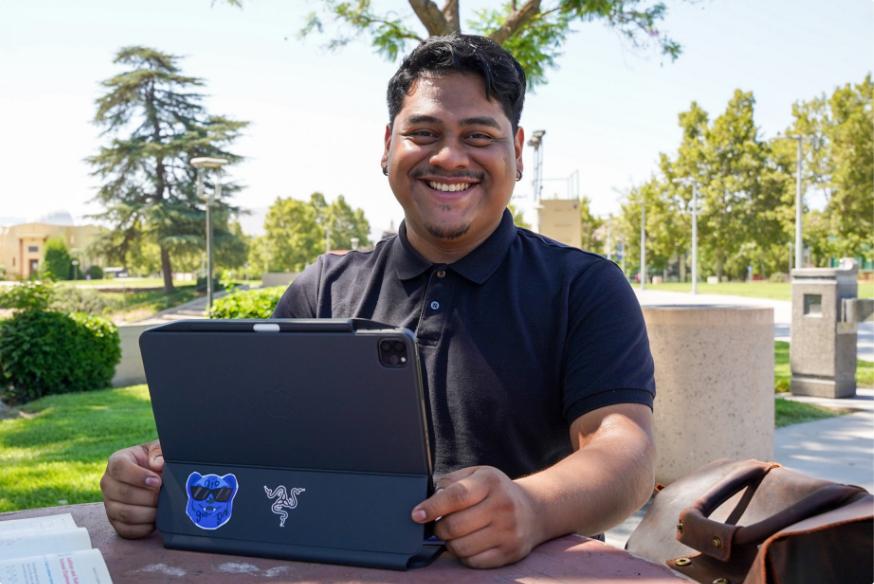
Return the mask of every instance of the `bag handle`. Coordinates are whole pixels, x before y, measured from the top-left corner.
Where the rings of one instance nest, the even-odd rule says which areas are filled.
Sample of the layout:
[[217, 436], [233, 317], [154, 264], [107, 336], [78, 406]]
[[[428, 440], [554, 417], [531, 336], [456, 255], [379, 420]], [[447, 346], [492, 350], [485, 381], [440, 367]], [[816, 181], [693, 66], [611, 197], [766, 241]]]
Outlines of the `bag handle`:
[[785, 527], [839, 505], [860, 492], [859, 487], [829, 483], [786, 508], [754, 524], [742, 526], [719, 522], [708, 519], [714, 510], [745, 487], [755, 489], [767, 473], [781, 465], [751, 460], [712, 487], [707, 493], [681, 512], [677, 528], [676, 538], [684, 544], [721, 561], [730, 559], [733, 546], [740, 545], [758, 544]]

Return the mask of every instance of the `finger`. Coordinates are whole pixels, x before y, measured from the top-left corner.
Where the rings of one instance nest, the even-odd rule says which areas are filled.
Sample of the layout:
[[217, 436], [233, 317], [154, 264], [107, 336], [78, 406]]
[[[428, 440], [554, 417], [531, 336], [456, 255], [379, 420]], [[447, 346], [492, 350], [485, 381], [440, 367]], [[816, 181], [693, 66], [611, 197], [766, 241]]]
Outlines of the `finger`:
[[161, 478], [159, 474], [144, 467], [148, 464], [148, 453], [144, 445], [128, 449], [122, 450], [113, 454], [108, 461], [106, 473], [110, 479], [131, 485], [156, 489], [161, 486]]
[[464, 537], [486, 528], [492, 524], [493, 515], [487, 508], [487, 501], [483, 501], [469, 508], [443, 516], [435, 525], [434, 533], [444, 541], [449, 541]]
[[424, 523], [473, 506], [485, 499], [489, 492], [490, 487], [489, 482], [479, 479], [473, 473], [470, 477], [451, 484], [440, 490], [414, 508], [412, 512], [412, 520], [418, 523]]
[[487, 527], [464, 536], [450, 541], [446, 541], [447, 548], [457, 557], [461, 560], [465, 560], [473, 557], [497, 546], [494, 529]]
[[114, 501], [127, 504], [156, 507], [158, 496], [158, 490], [147, 486], [136, 486], [121, 482], [105, 476], [101, 481], [101, 488], [105, 500]]
[[508, 555], [498, 547], [494, 547], [469, 557], [461, 558], [462, 563], [471, 568], [486, 569], [500, 567], [517, 561], [522, 558]]
[[468, 467], [445, 474], [435, 478], [434, 484], [436, 489], [443, 489], [453, 483], [468, 477], [477, 471], [481, 467]]
[[149, 463], [151, 469], [157, 472], [162, 472], [164, 465], [164, 460], [161, 446], [159, 441], [157, 440], [147, 445], [146, 444]]
[[117, 524], [126, 526], [147, 525], [154, 526], [156, 515], [156, 508], [149, 506], [143, 506], [127, 504], [114, 501], [105, 501], [104, 503], [108, 519]]
[[155, 529], [154, 525], [128, 525], [115, 522], [111, 522], [112, 526], [121, 537], [128, 539], [134, 539], [146, 537], [152, 533]]

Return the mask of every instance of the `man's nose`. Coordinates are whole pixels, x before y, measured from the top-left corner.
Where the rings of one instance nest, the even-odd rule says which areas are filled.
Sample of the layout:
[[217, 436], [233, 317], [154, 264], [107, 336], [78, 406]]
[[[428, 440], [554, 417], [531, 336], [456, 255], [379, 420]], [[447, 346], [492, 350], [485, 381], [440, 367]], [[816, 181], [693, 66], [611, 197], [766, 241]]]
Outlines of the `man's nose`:
[[439, 143], [437, 150], [431, 157], [429, 162], [434, 166], [449, 170], [453, 169], [468, 168], [470, 161], [465, 145], [455, 140], [444, 140]]

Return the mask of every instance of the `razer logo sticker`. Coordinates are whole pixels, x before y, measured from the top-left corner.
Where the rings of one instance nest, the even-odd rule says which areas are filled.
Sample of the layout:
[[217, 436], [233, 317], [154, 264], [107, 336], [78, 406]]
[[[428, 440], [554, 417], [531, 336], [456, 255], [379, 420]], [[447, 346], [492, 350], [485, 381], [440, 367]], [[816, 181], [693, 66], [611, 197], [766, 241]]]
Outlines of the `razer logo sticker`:
[[186, 490], [188, 499], [186, 514], [197, 527], [208, 530], [214, 530], [220, 528], [230, 520], [232, 513], [233, 500], [238, 490], [239, 485], [235, 475], [231, 473], [221, 476], [214, 474], [201, 475], [197, 472], [192, 472], [186, 482]]
[[291, 510], [295, 509], [298, 505], [297, 496], [305, 492], [304, 488], [292, 488], [289, 493], [287, 489], [284, 485], [279, 485], [274, 491], [265, 485], [264, 488], [266, 494], [269, 499], [276, 499], [272, 504], [271, 511], [280, 516], [280, 527], [284, 527], [286, 521], [289, 515], [286, 509]]

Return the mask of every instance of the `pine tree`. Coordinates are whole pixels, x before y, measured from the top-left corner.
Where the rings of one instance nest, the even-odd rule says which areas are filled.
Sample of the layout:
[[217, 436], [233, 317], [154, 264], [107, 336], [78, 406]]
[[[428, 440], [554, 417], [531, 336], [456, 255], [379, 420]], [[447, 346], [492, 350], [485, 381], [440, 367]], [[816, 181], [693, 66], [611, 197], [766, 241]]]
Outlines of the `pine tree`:
[[[103, 248], [112, 252], [111, 257], [125, 261], [130, 252], [145, 242], [157, 243], [160, 251], [160, 264], [165, 291], [172, 292], [172, 257], [174, 253], [190, 253], [203, 248], [205, 211], [203, 203], [197, 199], [195, 184], [196, 172], [189, 163], [191, 158], [205, 156], [226, 158], [232, 164], [241, 158], [226, 150], [248, 123], [208, 114], [202, 104], [203, 95], [196, 91], [205, 84], [200, 78], [183, 75], [177, 65], [178, 57], [145, 47], [132, 46], [120, 49], [113, 62], [128, 69], [101, 83], [108, 91], [96, 100], [97, 110], [94, 120], [109, 140], [96, 155], [88, 159], [94, 168], [92, 174], [100, 179], [101, 185], [95, 198], [106, 209], [96, 216], [115, 227]], [[213, 203], [218, 213], [236, 213], [236, 209], [228, 204], [228, 199], [240, 187], [224, 181], [222, 197]], [[219, 227], [216, 234], [217, 242], [230, 236]], [[214, 188], [207, 178], [206, 189]]]

